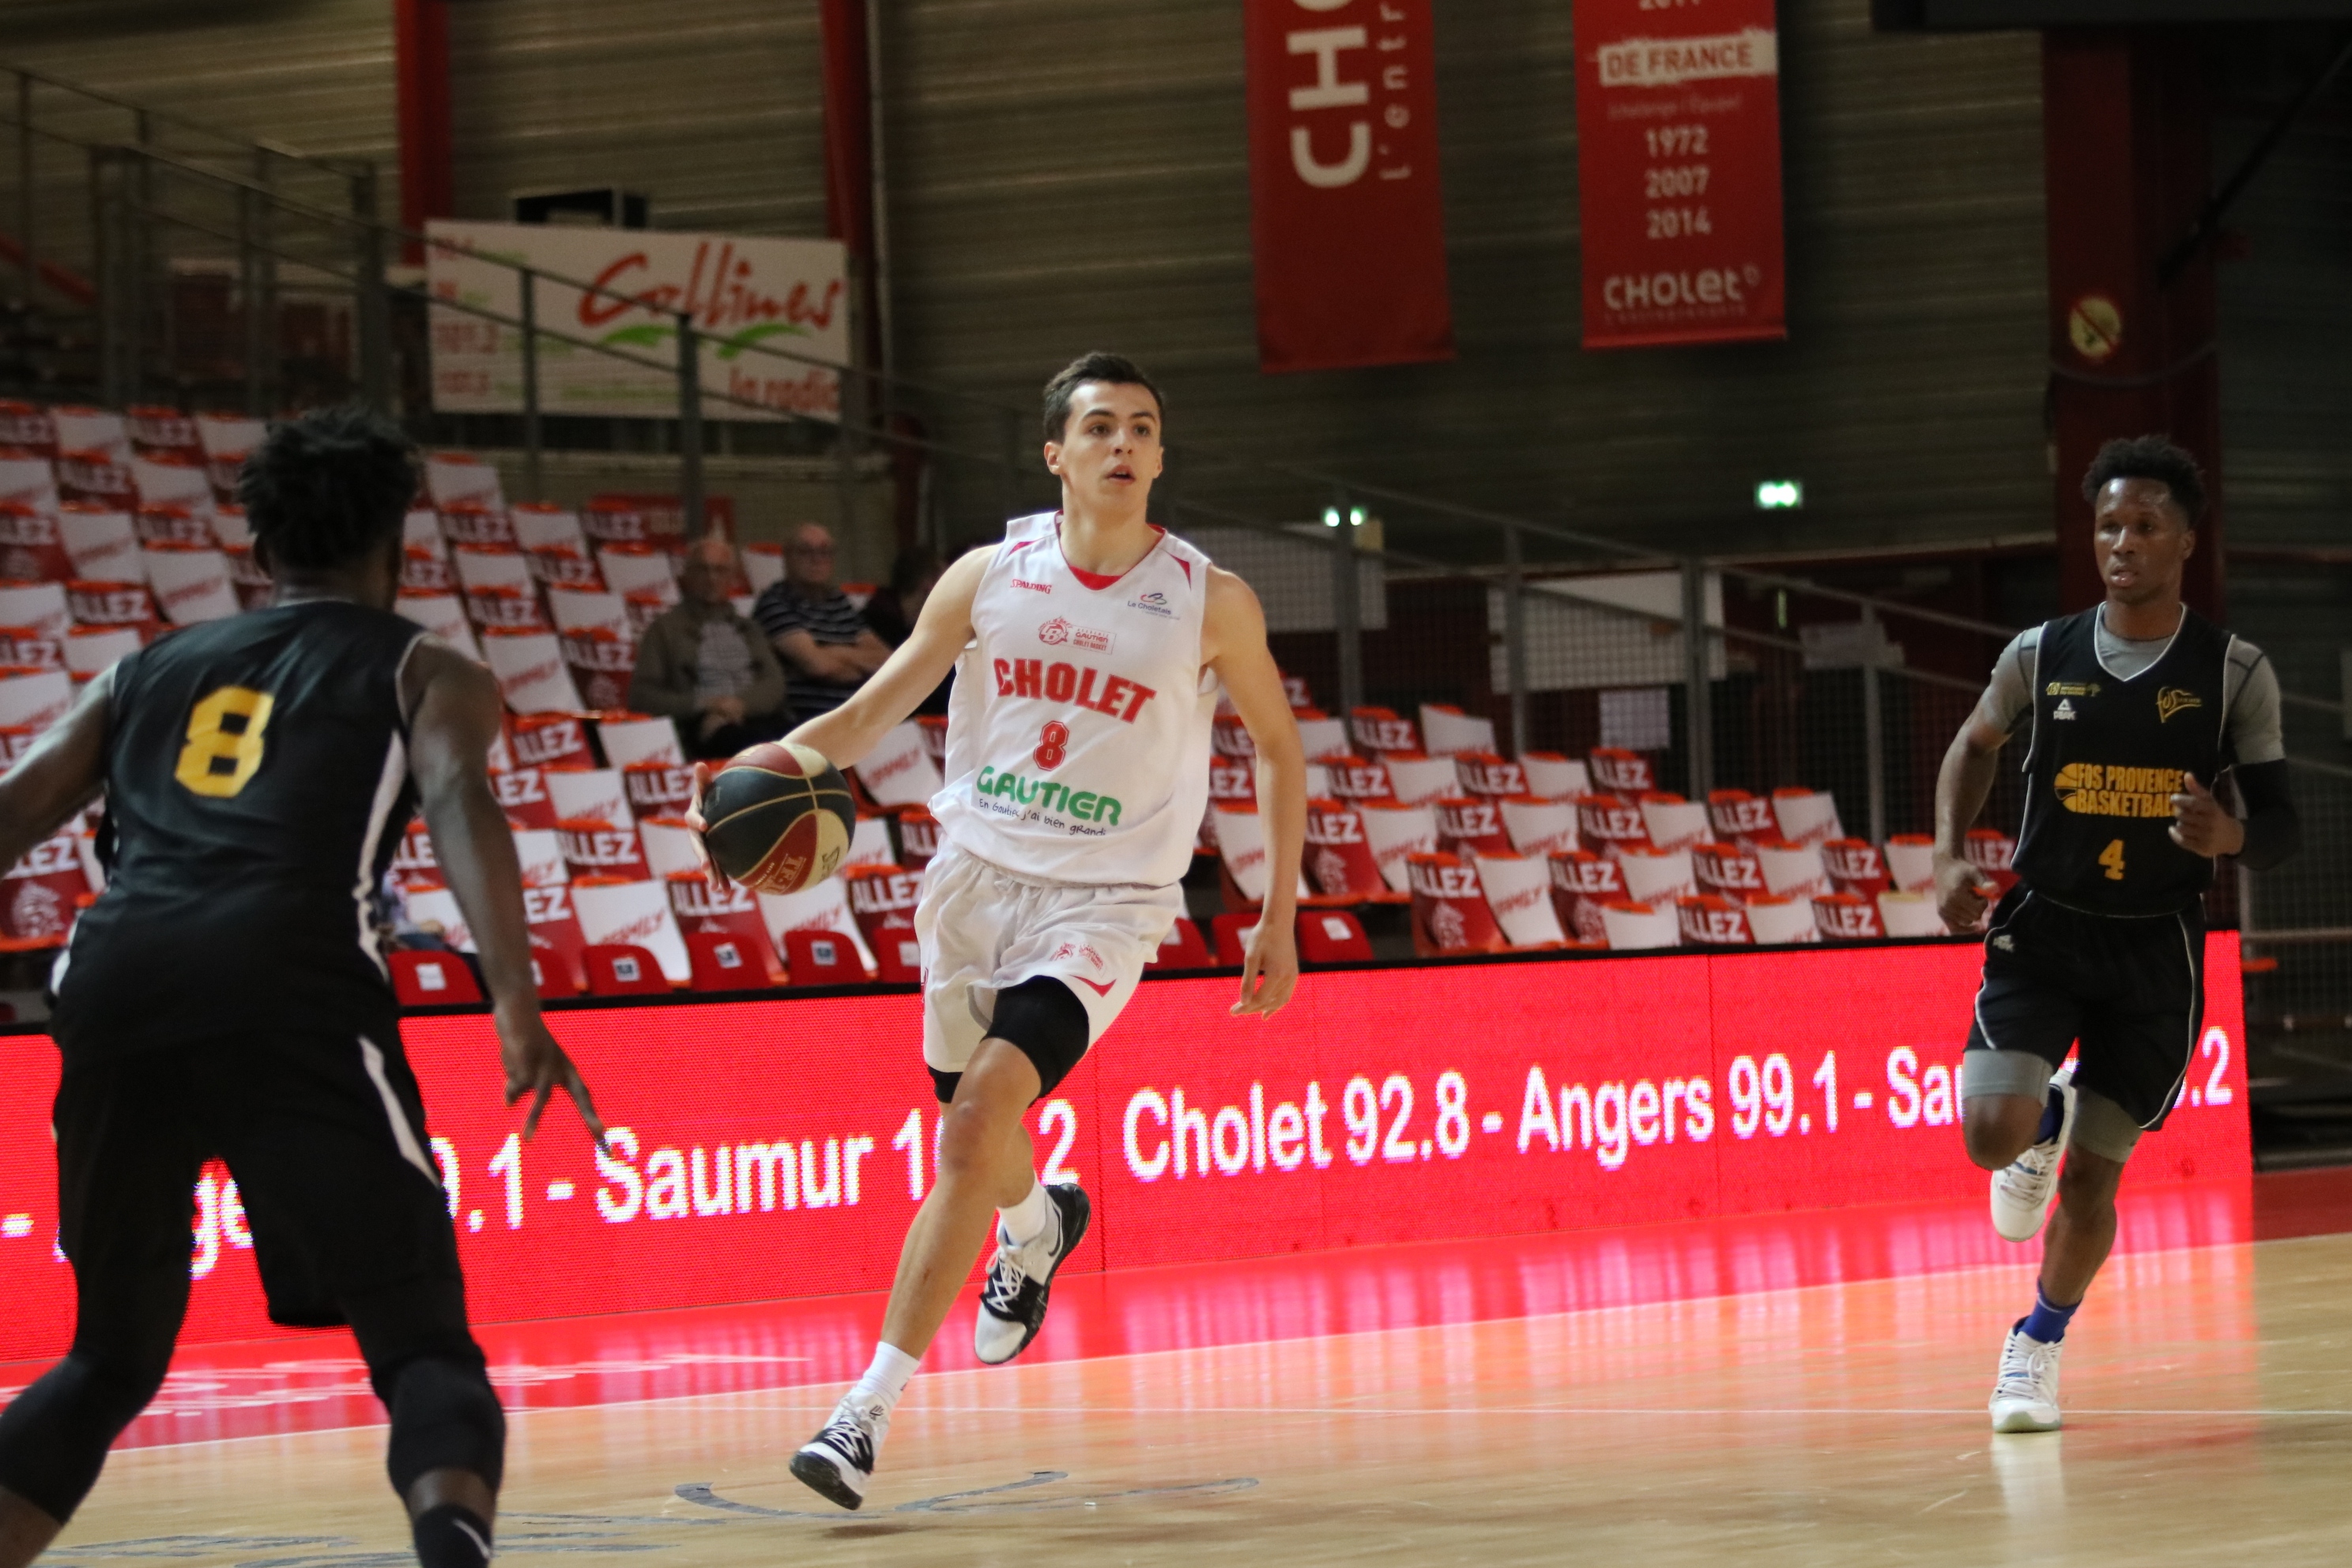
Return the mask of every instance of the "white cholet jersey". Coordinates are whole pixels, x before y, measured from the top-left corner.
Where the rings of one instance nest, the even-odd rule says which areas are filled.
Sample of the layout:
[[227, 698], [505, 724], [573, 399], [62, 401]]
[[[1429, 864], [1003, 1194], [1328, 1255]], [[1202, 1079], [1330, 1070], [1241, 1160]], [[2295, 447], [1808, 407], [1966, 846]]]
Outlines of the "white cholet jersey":
[[1201, 658], [1210, 560], [1193, 546], [1164, 531], [1144, 560], [1109, 584], [1090, 587], [1063, 557], [1055, 512], [1010, 521], [973, 598], [974, 639], [961, 657], [950, 700], [944, 787], [930, 802], [944, 841], [1019, 877], [1076, 884], [1168, 886], [1182, 879], [1205, 809], [1216, 683]]

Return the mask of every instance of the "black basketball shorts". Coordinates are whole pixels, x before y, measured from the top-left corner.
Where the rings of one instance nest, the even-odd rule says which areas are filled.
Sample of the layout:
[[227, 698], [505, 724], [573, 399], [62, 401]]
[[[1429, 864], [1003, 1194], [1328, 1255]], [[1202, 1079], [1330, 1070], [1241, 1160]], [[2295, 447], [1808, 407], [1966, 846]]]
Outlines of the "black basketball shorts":
[[1970, 1052], [2027, 1053], [2056, 1069], [2078, 1041], [2077, 1089], [2109, 1100], [2141, 1131], [2158, 1129], [2178, 1097], [2202, 1026], [2204, 927], [2200, 908], [2142, 919], [2093, 915], [2059, 905], [2019, 885], [1998, 906], [1986, 939], [1983, 976], [1968, 1044]]
[[294, 1327], [338, 1326], [357, 1313], [371, 1351], [396, 1358], [404, 1350], [463, 1355], [470, 1349], [455, 1235], [426, 1136], [420, 1097], [392, 1021], [366, 1035], [248, 1035], [84, 1060], [67, 1053], [53, 1113], [60, 1174], [60, 1247], [75, 1268], [85, 1312], [95, 1300], [184, 1297], [194, 1182], [205, 1159], [221, 1157], [236, 1183], [273, 1321]]

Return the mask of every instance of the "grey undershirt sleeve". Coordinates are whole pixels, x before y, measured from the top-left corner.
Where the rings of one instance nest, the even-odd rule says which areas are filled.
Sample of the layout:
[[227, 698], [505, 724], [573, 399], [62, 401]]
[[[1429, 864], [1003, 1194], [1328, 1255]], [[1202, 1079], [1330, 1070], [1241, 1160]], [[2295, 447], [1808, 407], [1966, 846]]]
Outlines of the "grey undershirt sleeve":
[[2253, 646], [2241, 641], [2233, 646], [2231, 674], [2235, 677], [2244, 666], [2242, 685], [2232, 700], [2227, 728], [2231, 749], [2238, 763], [2252, 764], [2279, 761], [2286, 755], [2283, 739], [2280, 687], [2273, 663]]
[[2032, 628], [2014, 637], [1997, 658], [1990, 680], [1977, 707], [1978, 718], [2004, 733], [2013, 733], [2031, 708], [2032, 697], [2029, 670], [2039, 628]]

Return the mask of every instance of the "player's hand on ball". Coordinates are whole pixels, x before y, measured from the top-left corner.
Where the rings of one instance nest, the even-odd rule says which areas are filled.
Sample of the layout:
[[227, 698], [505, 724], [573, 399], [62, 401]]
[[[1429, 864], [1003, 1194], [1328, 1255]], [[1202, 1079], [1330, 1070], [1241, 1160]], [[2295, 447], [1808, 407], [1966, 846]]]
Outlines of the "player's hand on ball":
[[1936, 897], [1938, 911], [1948, 929], [1957, 933], [1978, 930], [1998, 889], [1982, 881], [1978, 868], [1963, 858], [1938, 852], [1934, 856]]
[[1262, 919], [1252, 932], [1244, 957], [1239, 996], [1230, 1011], [1235, 1016], [1271, 1016], [1287, 1003], [1298, 980], [1298, 965], [1295, 931], [1290, 921]]
[[2169, 796], [2177, 819], [2167, 831], [2174, 842], [2190, 852], [2209, 858], [2235, 854], [2244, 846], [2244, 826], [2192, 774], [2183, 773], [2185, 790]]
[[521, 1136], [530, 1141], [554, 1089], [561, 1086], [572, 1099], [600, 1150], [605, 1147], [605, 1130], [583, 1079], [535, 1010], [526, 1018], [510, 1018], [502, 1015], [496, 1019], [506, 1077], [505, 1102], [510, 1107], [526, 1094], [532, 1096]]
[[708, 762], [697, 762], [693, 766], [693, 790], [684, 819], [690, 831], [690, 844], [705, 875], [708, 885], [714, 896], [724, 898], [729, 891], [730, 880], [712, 860], [704, 838], [709, 825], [701, 812], [702, 801], [716, 770]]

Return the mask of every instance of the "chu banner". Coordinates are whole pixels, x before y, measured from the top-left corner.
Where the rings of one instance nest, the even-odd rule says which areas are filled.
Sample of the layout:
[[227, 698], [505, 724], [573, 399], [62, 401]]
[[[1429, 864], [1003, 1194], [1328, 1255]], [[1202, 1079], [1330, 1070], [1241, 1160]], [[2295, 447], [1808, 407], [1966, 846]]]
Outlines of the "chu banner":
[[1776, 32], [1773, 0], [1575, 0], [1585, 347], [1602, 348], [1786, 338]]
[[[435, 220], [427, 225], [434, 409], [439, 412], [524, 412], [522, 332], [517, 328], [451, 307], [459, 303], [518, 321], [522, 312], [518, 263], [543, 272], [534, 284], [540, 405], [544, 413], [658, 417], [677, 415], [677, 316], [689, 315], [701, 336], [700, 372], [705, 419], [837, 418], [838, 375], [823, 365], [847, 365], [850, 343], [844, 247], [837, 241], [753, 238], [706, 234]], [[596, 293], [555, 282], [559, 277], [613, 292]], [[763, 348], [788, 351], [795, 360], [757, 352]]]
[[1249, 0], [1246, 16], [1255, 275], [1262, 370], [1271, 373], [1449, 360], [1454, 355], [1444, 249], [1429, 0]]

